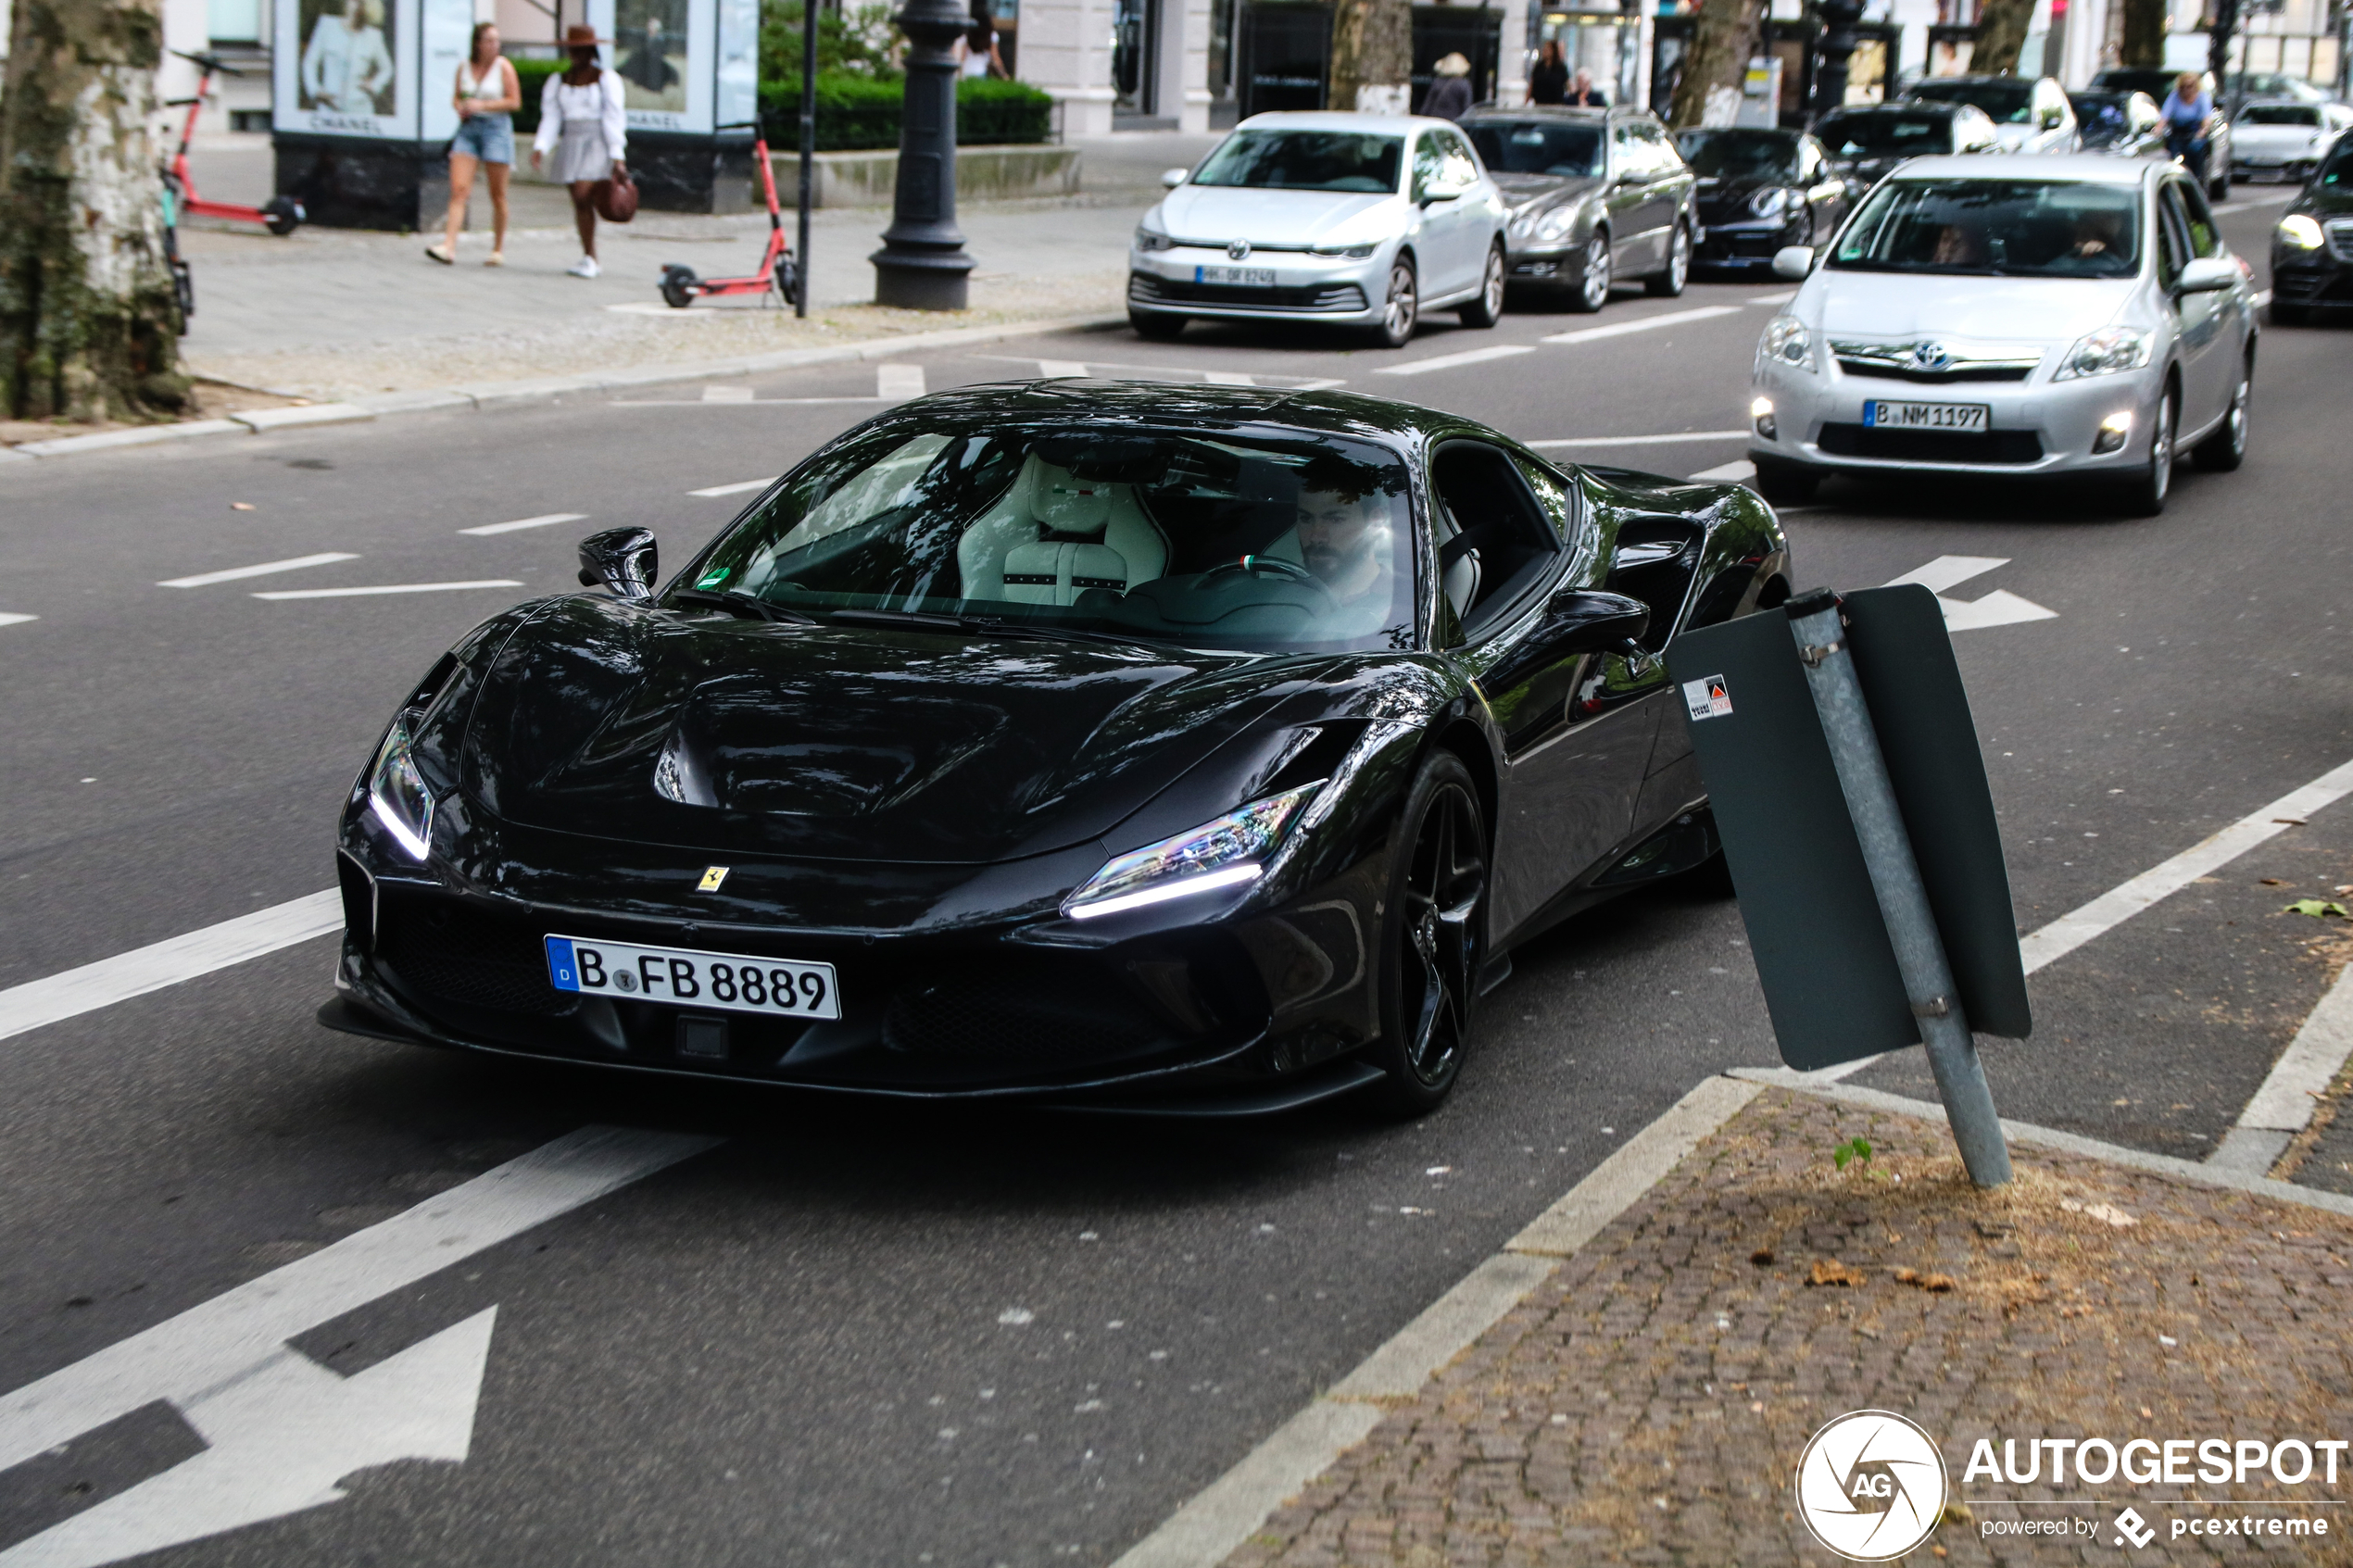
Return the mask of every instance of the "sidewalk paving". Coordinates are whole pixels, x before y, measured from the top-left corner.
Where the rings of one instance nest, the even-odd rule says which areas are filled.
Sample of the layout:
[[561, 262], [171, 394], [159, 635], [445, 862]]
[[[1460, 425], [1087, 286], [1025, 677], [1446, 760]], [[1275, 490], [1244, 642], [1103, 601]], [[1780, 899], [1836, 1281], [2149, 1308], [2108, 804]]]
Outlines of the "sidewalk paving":
[[[1887, 1409], [1917, 1420], [1942, 1448], [1956, 1509], [1909, 1562], [2040, 1563], [2114, 1559], [2110, 1522], [2128, 1502], [2160, 1529], [2163, 1552], [2333, 1562], [2353, 1560], [2345, 1509], [2246, 1510], [2332, 1521], [2327, 1538], [2171, 1537], [2170, 1519], [2240, 1513], [2186, 1501], [2333, 1496], [2343, 1488], [2224, 1486], [2026, 1485], [1963, 1480], [1976, 1441], [2051, 1437], [2334, 1437], [2353, 1423], [2353, 1355], [2344, 1326], [2353, 1286], [2353, 1218], [2020, 1144], [2013, 1185], [1989, 1193], [1969, 1186], [1943, 1124], [1768, 1088], [1528, 1296], [1231, 1554], [1230, 1568], [1350, 1564], [1829, 1564], [1837, 1561], [1795, 1518], [1791, 1480], [1809, 1436], [1848, 1411]], [[2096, 1521], [2099, 1533], [2065, 1541], [1982, 1536], [1981, 1521], [2071, 1514]], [[2026, 1509], [1982, 1499], [2085, 1496], [2106, 1506]], [[1874, 1157], [1836, 1171], [1831, 1148], [1860, 1135]]]

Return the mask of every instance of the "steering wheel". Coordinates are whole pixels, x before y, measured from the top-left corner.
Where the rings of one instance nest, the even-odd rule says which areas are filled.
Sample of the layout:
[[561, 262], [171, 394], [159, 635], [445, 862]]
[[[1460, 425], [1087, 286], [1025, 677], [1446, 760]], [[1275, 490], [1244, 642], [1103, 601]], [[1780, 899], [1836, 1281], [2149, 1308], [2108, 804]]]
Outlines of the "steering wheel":
[[1219, 563], [1202, 574], [1204, 579], [1232, 572], [1257, 573], [1269, 572], [1320, 590], [1325, 586], [1319, 578], [1302, 565], [1281, 558], [1263, 555], [1245, 555], [1237, 560]]

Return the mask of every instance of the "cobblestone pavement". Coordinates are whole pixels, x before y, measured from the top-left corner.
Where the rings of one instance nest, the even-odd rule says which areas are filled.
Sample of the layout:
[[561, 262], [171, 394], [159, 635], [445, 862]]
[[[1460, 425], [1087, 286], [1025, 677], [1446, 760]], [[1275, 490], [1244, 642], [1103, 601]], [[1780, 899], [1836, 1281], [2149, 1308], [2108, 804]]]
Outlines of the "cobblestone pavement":
[[[1233, 1554], [1228, 1568], [1321, 1564], [1834, 1563], [1795, 1516], [1791, 1481], [1807, 1437], [1831, 1417], [1870, 1407], [1908, 1415], [1940, 1444], [1956, 1505], [1910, 1562], [2039, 1563], [2117, 1559], [2111, 1523], [2129, 1503], [2159, 1531], [2142, 1557], [2353, 1562], [2353, 1509], [2241, 1505], [2264, 1498], [2327, 1499], [2353, 1493], [2353, 1467], [2339, 1483], [2142, 1486], [1963, 1480], [1978, 1439], [2082, 1438], [2320, 1438], [2353, 1435], [2353, 1365], [2344, 1324], [2353, 1285], [2353, 1219], [2030, 1148], [2014, 1149], [2018, 1181], [1991, 1194], [1969, 1187], [1943, 1127], [1768, 1089], [1598, 1236]], [[2279, 1517], [2330, 1522], [2326, 1537], [2172, 1537], [2173, 1520]], [[2063, 1541], [1987, 1536], [2002, 1520], [2084, 1519], [2097, 1533]], [[1873, 1158], [1835, 1170], [1832, 1148], [1860, 1135]], [[2094, 1499], [2073, 1508], [2017, 1506], [2052, 1498]]]

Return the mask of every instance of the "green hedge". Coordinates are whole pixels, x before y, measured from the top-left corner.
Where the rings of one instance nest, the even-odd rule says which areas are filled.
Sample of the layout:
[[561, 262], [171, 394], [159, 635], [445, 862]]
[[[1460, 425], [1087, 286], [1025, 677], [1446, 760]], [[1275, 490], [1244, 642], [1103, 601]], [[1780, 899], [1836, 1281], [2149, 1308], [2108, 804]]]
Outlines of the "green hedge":
[[566, 60], [510, 59], [518, 75], [522, 99], [521, 108], [513, 116], [514, 128], [519, 136], [535, 133], [539, 124], [542, 97], [547, 79], [560, 72], [569, 64]]
[[[900, 144], [903, 82], [849, 73], [820, 73], [817, 83], [817, 151], [893, 149]], [[963, 78], [958, 84], [957, 141], [963, 145], [1045, 143], [1051, 135], [1052, 99], [1040, 90], [1017, 82]], [[799, 149], [799, 84], [762, 83], [759, 105], [773, 152]]]

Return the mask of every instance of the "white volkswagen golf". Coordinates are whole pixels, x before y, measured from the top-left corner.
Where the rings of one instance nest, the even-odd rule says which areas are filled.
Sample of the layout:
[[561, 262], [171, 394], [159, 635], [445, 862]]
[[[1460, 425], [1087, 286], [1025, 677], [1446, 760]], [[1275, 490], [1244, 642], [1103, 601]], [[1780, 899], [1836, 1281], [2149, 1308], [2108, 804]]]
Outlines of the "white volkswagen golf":
[[1899, 168], [1874, 190], [1823, 252], [1791, 246], [1776, 257], [1775, 270], [1805, 283], [1766, 328], [1755, 358], [1752, 450], [1760, 492], [1778, 503], [1806, 500], [1825, 473], [1915, 471], [2107, 478], [2129, 509], [2153, 516], [2167, 501], [2176, 450], [2187, 446], [2202, 469], [2235, 470], [2245, 456], [2258, 323], [2247, 270], [2224, 245], [2204, 195], [2177, 166], [2086, 156], [2036, 158], [1982, 156], [1919, 158]]

